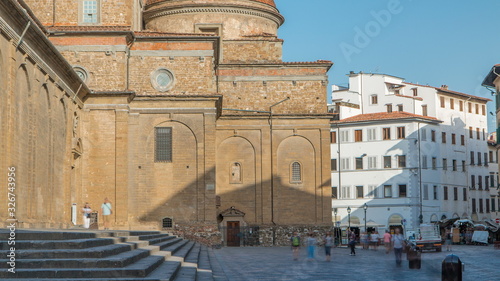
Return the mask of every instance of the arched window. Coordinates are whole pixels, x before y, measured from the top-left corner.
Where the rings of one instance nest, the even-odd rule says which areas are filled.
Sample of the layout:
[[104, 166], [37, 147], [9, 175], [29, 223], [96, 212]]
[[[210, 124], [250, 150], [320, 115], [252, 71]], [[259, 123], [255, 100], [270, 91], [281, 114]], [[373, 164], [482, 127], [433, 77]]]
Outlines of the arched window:
[[162, 219], [162, 227], [165, 228], [172, 228], [173, 226], [173, 222], [172, 218], [167, 218], [169, 217]]
[[301, 183], [302, 181], [302, 173], [301, 164], [298, 162], [293, 162], [291, 165], [291, 171], [290, 176], [291, 174], [290, 182], [293, 183]]
[[237, 162], [235, 162], [231, 164], [230, 171], [230, 183], [241, 183], [242, 181], [242, 175], [241, 164]]

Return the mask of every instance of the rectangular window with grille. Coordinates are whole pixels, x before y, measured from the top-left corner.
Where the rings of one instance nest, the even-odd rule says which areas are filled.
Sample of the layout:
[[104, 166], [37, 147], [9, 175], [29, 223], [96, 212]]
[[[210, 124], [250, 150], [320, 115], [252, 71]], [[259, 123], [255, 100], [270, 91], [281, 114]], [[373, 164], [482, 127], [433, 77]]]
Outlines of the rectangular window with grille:
[[384, 198], [392, 198], [392, 186], [390, 185], [384, 185]]
[[155, 130], [155, 162], [172, 162], [172, 127], [156, 127]]
[[355, 133], [355, 142], [361, 142], [363, 141], [363, 137], [362, 130], [356, 130], [354, 131]]
[[389, 140], [391, 139], [390, 128], [383, 128], [383, 140]]
[[97, 1], [83, 1], [83, 22], [86, 23], [97, 23], [98, 21], [98, 5]]
[[404, 139], [405, 137], [405, 127], [397, 127], [397, 138], [400, 139]]

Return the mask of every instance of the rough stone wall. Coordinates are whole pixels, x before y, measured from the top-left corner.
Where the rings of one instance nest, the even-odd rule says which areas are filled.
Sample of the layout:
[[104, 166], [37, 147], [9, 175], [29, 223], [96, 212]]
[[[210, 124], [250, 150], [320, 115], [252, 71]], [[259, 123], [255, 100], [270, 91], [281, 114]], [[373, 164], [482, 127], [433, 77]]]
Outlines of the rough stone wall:
[[[47, 26], [70, 26], [79, 25], [80, 23], [83, 11], [83, 0], [60, 1], [54, 0], [24, 0], [31, 7], [35, 7], [32, 10], [40, 21]], [[98, 0], [98, 5], [100, 12], [100, 21], [96, 24], [92, 25], [113, 26], [131, 26], [132, 24], [133, 1], [129, 0], [115, 0], [111, 1], [107, 0]]]
[[276, 62], [280, 62], [282, 58], [282, 41], [278, 40], [265, 41], [257, 40], [247, 41], [223, 41], [223, 63], [240, 63], [244, 62], [248, 63], [252, 62], [257, 63]]
[[[140, 95], [200, 95], [215, 94], [216, 90], [215, 85], [215, 79], [213, 75], [213, 57], [198, 57], [194, 56], [186, 57], [173, 57], [173, 58], [162, 56], [160, 57], [134, 56], [130, 60], [131, 69], [130, 70], [130, 89], [134, 90]], [[160, 92], [152, 87], [150, 74], [160, 67], [164, 67], [173, 73], [174, 77], [174, 86], [170, 91], [164, 92]]]
[[205, 224], [197, 222], [191, 223], [185, 223], [181, 225], [176, 225], [171, 229], [165, 229], [175, 235], [212, 247], [221, 247], [221, 234], [216, 224]]
[[291, 78], [284, 78], [283, 81], [267, 81], [270, 77], [258, 74], [254, 78], [262, 81], [238, 81], [237, 78], [232, 81], [225, 81], [221, 79], [219, 83], [219, 90], [224, 96], [224, 108], [254, 110], [269, 111], [269, 106], [288, 97], [291, 99], [273, 108], [273, 114], [324, 114], [326, 111], [326, 85], [320, 81], [290, 81]]
[[315, 238], [323, 238], [327, 232], [332, 231], [332, 227], [330, 226], [311, 225], [303, 226], [295, 226], [285, 225], [283, 226], [260, 226], [259, 232], [260, 246], [291, 246], [290, 239], [294, 232], [296, 231], [301, 238], [301, 241], [305, 247], [304, 242], [310, 233], [313, 233]]
[[[27, 22], [20, 9], [16, 9], [9, 5], [10, 1], [1, 1], [0, 6], [0, 18], [11, 27], [3, 29], [0, 38], [0, 71], [2, 75], [0, 82], [0, 149], [0, 181], [3, 182], [7, 191], [7, 167], [15, 167], [16, 196], [14, 217], [10, 217], [7, 212], [0, 212], [3, 225], [8, 224], [6, 218], [17, 218], [19, 227], [68, 227], [71, 220], [71, 206], [74, 197], [70, 194], [72, 184], [77, 177], [72, 169], [75, 160], [72, 154], [72, 140], [80, 136], [79, 127], [75, 126], [73, 116], [80, 114], [81, 100], [74, 95], [77, 89], [74, 82], [77, 78], [58, 56], [56, 50], [51, 47], [35, 25], [26, 32], [22, 46], [17, 47], [13, 42], [18, 42], [20, 35], [12, 30], [22, 31]], [[0, 196], [0, 207], [4, 210], [8, 210], [7, 192], [2, 192]], [[82, 92], [88, 91], [83, 87]]]

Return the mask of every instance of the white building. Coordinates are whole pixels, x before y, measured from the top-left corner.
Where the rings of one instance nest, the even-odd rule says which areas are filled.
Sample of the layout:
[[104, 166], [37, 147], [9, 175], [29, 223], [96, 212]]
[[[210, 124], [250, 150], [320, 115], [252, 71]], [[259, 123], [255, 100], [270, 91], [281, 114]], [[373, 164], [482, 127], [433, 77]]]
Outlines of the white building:
[[[338, 212], [333, 221], [341, 221], [342, 226], [353, 225], [364, 231], [364, 204], [367, 204], [366, 217], [367, 227], [378, 226], [379, 232], [388, 228], [405, 227], [405, 231], [414, 231], [421, 222], [428, 223], [447, 218], [468, 218], [479, 221], [487, 215], [486, 203], [490, 201], [488, 160], [489, 154], [486, 139], [487, 126], [486, 105], [489, 99], [452, 91], [446, 86], [434, 87], [404, 82], [402, 78], [380, 74], [350, 73], [349, 78], [349, 88], [334, 87], [332, 98], [334, 112], [338, 113], [340, 121], [332, 121], [332, 172], [333, 208]], [[352, 210], [349, 216], [347, 212], [348, 207]]]

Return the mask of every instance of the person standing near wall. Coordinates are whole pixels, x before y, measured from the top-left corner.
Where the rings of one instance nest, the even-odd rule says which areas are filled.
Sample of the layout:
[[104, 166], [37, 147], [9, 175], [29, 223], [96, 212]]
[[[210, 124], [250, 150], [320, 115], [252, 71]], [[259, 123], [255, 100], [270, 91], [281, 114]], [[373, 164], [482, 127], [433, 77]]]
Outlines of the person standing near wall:
[[90, 226], [90, 215], [92, 211], [92, 210], [88, 202], [86, 202], [83, 207], [82, 209], [83, 219], [84, 225], [83, 223], [84, 228], [88, 229]]
[[394, 249], [395, 256], [396, 260], [396, 264], [397, 266], [401, 266], [402, 259], [402, 255], [404, 244], [404, 238], [402, 234], [400, 234], [400, 229], [398, 228], [395, 229], [395, 233], [392, 237], [392, 246]]
[[103, 221], [104, 229], [107, 230], [109, 229], [109, 218], [112, 213], [112, 206], [110, 202], [107, 197], [104, 199], [104, 203], [101, 206], [103, 218]]
[[329, 262], [330, 262], [331, 258], [331, 249], [334, 243], [333, 239], [331, 235], [331, 232], [327, 232], [326, 235], [323, 240], [324, 242], [325, 253], [326, 261]]
[[384, 245], [386, 250], [386, 254], [390, 254], [389, 253], [391, 249], [391, 233], [390, 235], [389, 230], [386, 230], [384, 236], [383, 235]]
[[292, 248], [293, 258], [294, 260], [298, 260], [301, 243], [300, 237], [297, 232], [293, 232], [293, 234], [291, 238], [290, 239], [291, 246]]
[[355, 256], [356, 255], [355, 250], [356, 239], [356, 235], [354, 231], [351, 231], [351, 229], [348, 229], [349, 245], [351, 250], [350, 254], [351, 256]]

